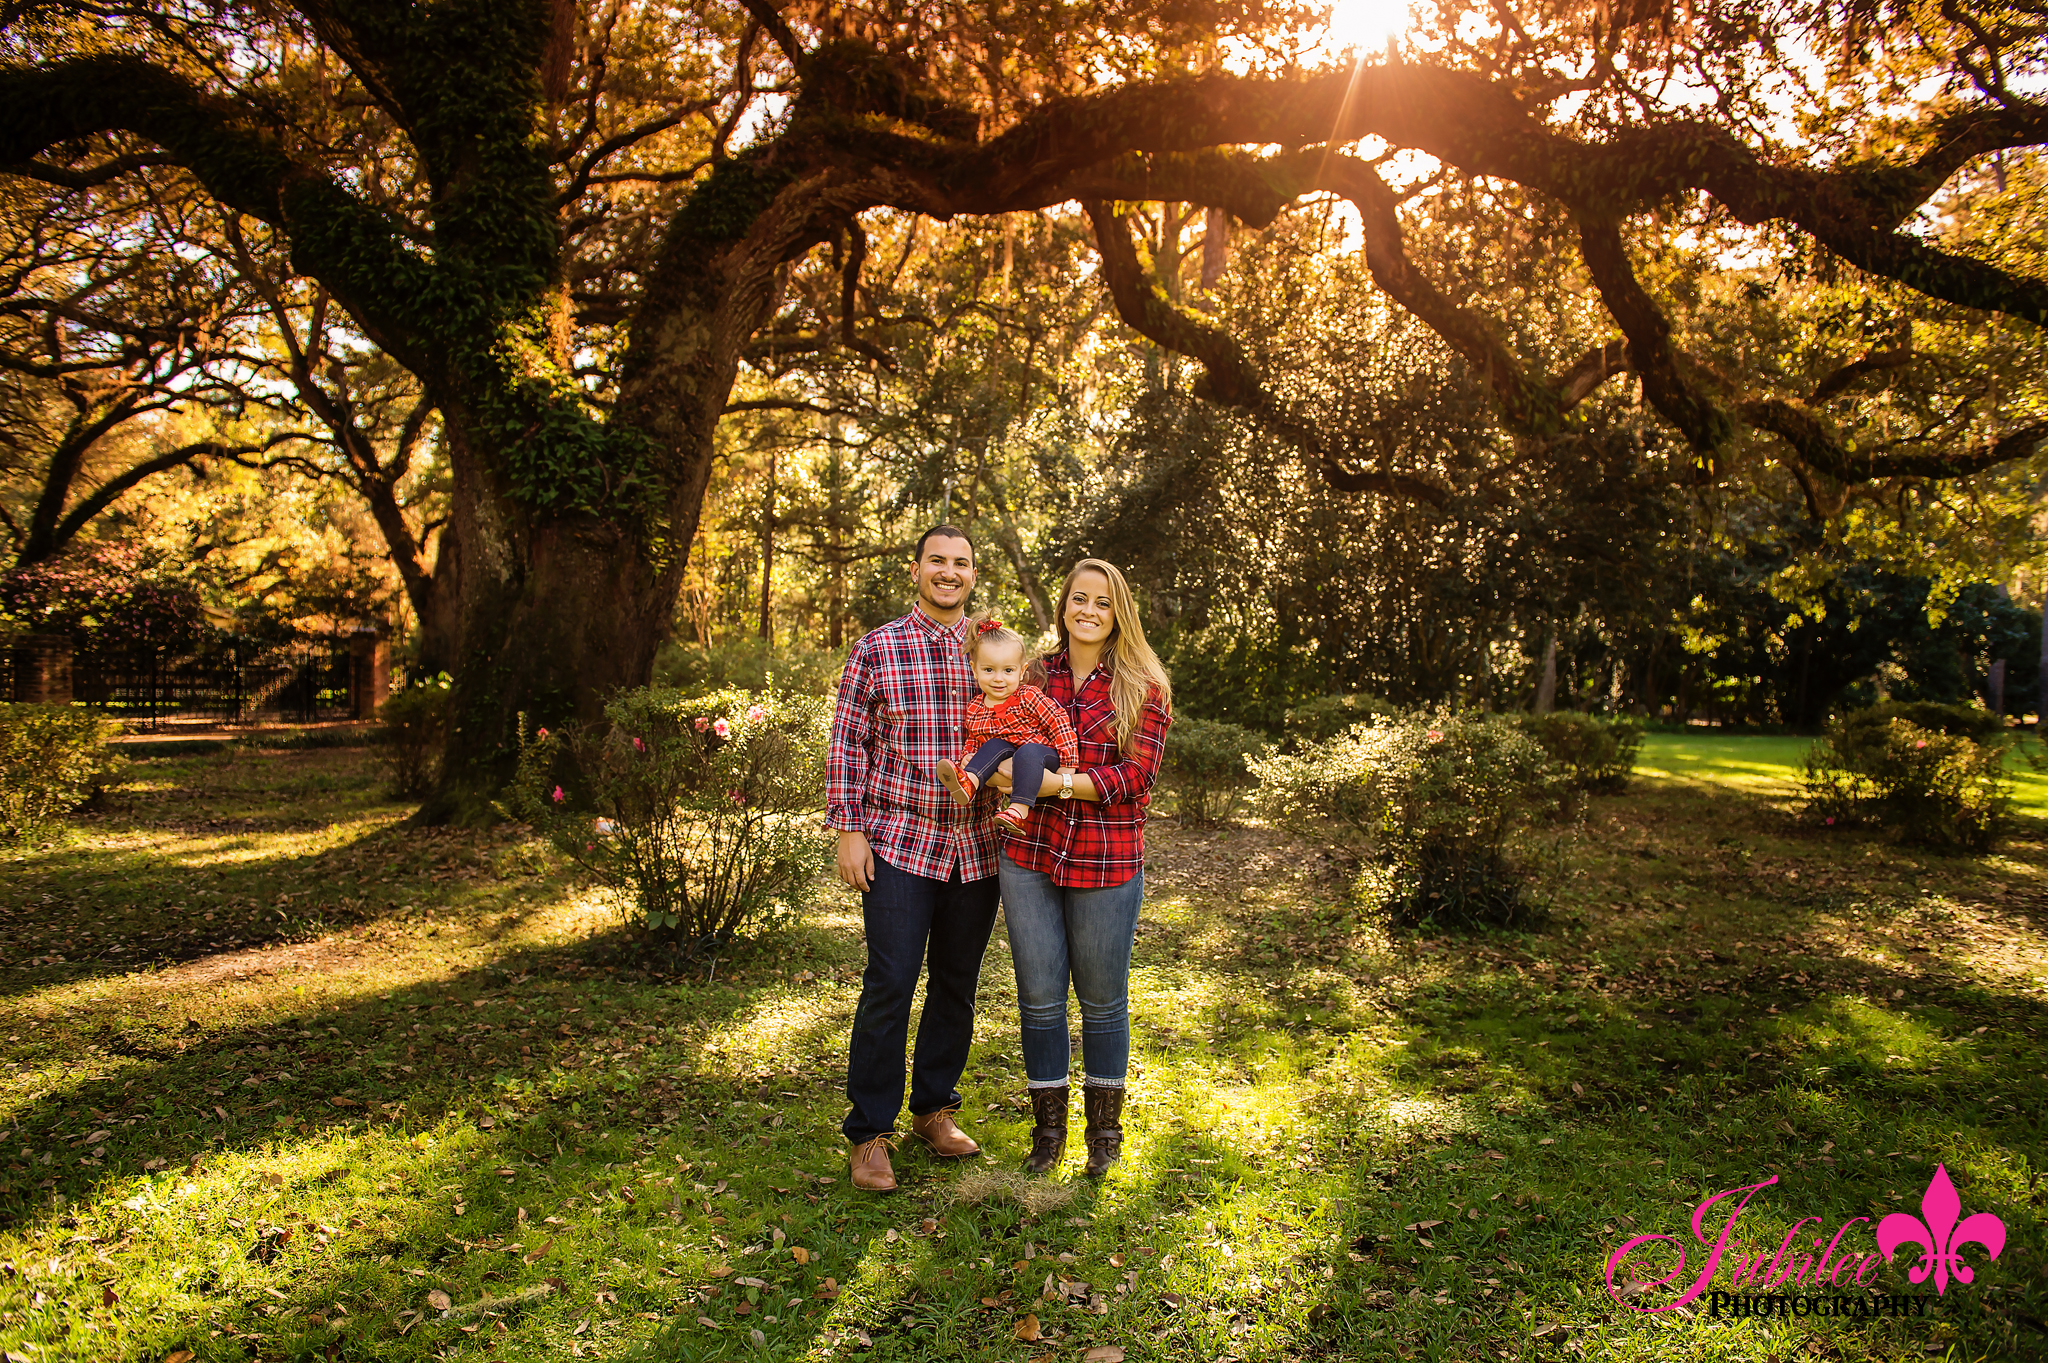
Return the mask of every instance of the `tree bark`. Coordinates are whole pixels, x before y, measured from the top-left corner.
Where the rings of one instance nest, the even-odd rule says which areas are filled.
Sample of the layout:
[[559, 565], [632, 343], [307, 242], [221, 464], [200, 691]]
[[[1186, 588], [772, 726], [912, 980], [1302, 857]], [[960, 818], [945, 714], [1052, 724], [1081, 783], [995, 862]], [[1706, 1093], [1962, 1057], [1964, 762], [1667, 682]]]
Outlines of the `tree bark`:
[[1554, 708], [1557, 677], [1557, 639], [1554, 632], [1547, 637], [1542, 657], [1542, 667], [1533, 707], [1535, 714], [1550, 714]]
[[442, 414], [454, 472], [452, 546], [444, 542], [438, 595], [453, 624], [451, 710], [443, 782], [414, 818], [423, 823], [487, 823], [498, 817], [492, 804], [525, 729], [601, 719], [604, 703], [621, 689], [644, 684], [671, 614], [675, 590], [643, 532], [595, 514], [538, 517], [489, 474], [493, 464], [468, 412], [456, 406]]

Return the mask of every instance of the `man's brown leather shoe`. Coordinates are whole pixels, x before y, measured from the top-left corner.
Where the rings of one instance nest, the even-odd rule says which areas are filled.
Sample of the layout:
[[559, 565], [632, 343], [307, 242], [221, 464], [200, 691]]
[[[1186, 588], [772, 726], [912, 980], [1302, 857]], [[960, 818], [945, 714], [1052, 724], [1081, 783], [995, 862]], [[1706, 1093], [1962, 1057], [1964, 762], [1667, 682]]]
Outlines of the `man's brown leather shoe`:
[[954, 1109], [943, 1109], [937, 1112], [912, 1118], [912, 1132], [938, 1155], [945, 1157], [963, 1157], [979, 1154], [980, 1146], [959, 1129], [953, 1118]]
[[891, 1135], [883, 1134], [852, 1147], [850, 1159], [850, 1180], [854, 1188], [866, 1191], [889, 1192], [897, 1189], [889, 1154], [893, 1141]]

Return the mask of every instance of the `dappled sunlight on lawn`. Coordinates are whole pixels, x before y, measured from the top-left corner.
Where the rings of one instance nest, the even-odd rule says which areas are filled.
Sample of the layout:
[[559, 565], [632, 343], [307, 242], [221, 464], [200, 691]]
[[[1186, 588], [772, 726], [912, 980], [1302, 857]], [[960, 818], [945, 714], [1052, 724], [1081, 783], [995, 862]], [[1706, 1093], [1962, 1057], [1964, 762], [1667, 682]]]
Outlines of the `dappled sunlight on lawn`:
[[1659, 731], [1646, 734], [1636, 771], [1642, 775], [1719, 781], [1768, 793], [1793, 793], [1801, 776], [1805, 757], [1814, 740], [1809, 737], [1771, 735], [1677, 734]]
[[701, 1045], [700, 1075], [733, 1078], [763, 1067], [780, 1065], [793, 1058], [827, 1063], [842, 1057], [844, 1041], [859, 995], [859, 986], [810, 979], [773, 992], [726, 1025], [708, 1032]]
[[[25, 944], [68, 939], [87, 899], [144, 927], [223, 884], [264, 913], [356, 900], [355, 916], [280, 937], [94, 975], [15, 970], [6, 985], [10, 1199], [0, 1202], [0, 1338], [36, 1359], [154, 1363], [184, 1347], [205, 1363], [326, 1354], [377, 1360], [530, 1358], [1019, 1360], [1114, 1345], [1130, 1360], [1551, 1356], [1754, 1363], [1790, 1339], [1633, 1317], [1605, 1299], [1600, 1266], [1629, 1234], [1675, 1232], [1711, 1192], [1780, 1174], [1747, 1234], [1777, 1237], [1803, 1217], [1914, 1209], [1937, 1158], [1955, 1175], [1967, 1206], [2003, 1215], [2013, 1240], [1965, 1314], [1828, 1336], [1845, 1363], [1877, 1363], [1946, 1339], [1996, 1357], [2040, 1291], [2007, 1269], [2044, 1248], [2032, 1206], [2043, 1153], [2023, 1105], [2044, 1064], [2023, 1025], [2048, 990], [2039, 847], [2020, 843], [1977, 863], [1925, 858], [1877, 840], [1788, 833], [1780, 796], [1714, 773], [1593, 802], [1543, 932], [1391, 936], [1348, 898], [1348, 870], [1271, 828], [1160, 829], [1132, 976], [1134, 1051], [1124, 1162], [1100, 1185], [1083, 1178], [1079, 1095], [1065, 1163], [1045, 1181], [1014, 1172], [1029, 1139], [1008, 950], [999, 930], [985, 964], [962, 1121], [989, 1153], [961, 1166], [902, 1142], [895, 1198], [848, 1190], [838, 1088], [861, 965], [859, 912], [836, 888], [803, 926], [675, 975], [639, 973], [616, 916], [515, 834], [425, 835], [380, 826], [395, 809], [329, 820], [342, 834], [235, 828], [119, 853], [119, 877], [54, 848], [28, 863], [29, 883], [65, 907], [8, 924]], [[175, 858], [251, 851], [252, 861], [180, 867]]]

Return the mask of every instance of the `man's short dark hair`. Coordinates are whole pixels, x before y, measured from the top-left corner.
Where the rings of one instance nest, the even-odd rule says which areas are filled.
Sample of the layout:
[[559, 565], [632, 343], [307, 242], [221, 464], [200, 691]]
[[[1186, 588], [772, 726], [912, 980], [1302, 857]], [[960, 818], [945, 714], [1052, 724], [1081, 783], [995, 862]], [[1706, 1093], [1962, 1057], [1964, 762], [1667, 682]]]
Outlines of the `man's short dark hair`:
[[928, 529], [919, 539], [915, 553], [915, 561], [921, 562], [928, 541], [935, 537], [959, 538], [969, 543], [971, 559], [976, 555], [974, 543], [969, 533], [955, 525], [941, 524]]

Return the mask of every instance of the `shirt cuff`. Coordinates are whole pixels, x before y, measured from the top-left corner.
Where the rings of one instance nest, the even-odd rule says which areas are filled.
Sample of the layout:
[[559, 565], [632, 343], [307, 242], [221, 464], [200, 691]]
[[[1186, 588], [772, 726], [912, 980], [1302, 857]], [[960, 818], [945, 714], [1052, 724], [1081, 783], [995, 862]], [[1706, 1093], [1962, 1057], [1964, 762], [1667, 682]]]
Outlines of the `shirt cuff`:
[[1095, 788], [1097, 799], [1096, 803], [1113, 803], [1125, 798], [1120, 777], [1115, 775], [1116, 767], [1089, 767], [1084, 771]]

